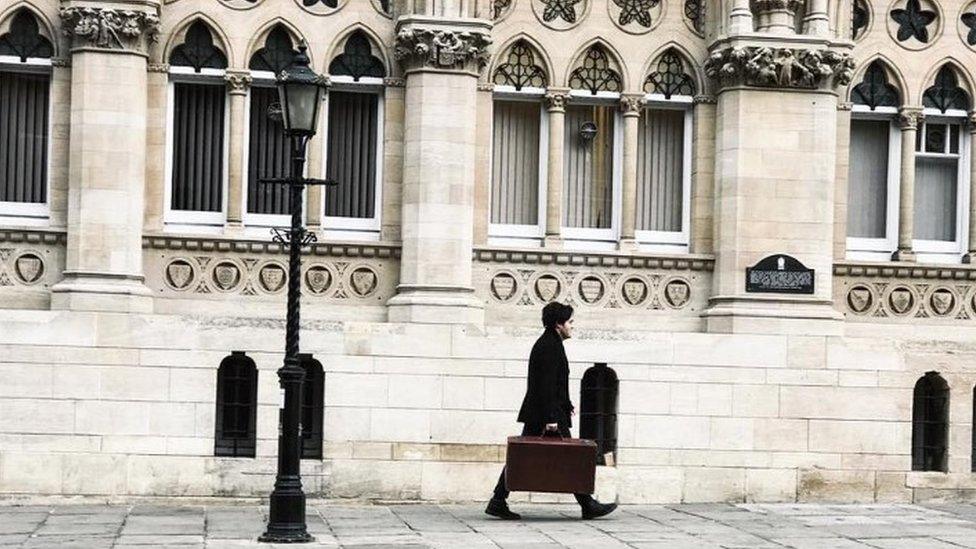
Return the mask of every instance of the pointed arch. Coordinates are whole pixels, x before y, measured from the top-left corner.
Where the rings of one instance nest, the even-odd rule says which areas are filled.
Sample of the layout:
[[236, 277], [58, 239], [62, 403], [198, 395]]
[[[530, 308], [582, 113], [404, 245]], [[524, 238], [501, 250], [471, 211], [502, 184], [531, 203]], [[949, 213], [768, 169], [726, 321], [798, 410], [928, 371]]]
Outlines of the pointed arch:
[[555, 75], [551, 61], [546, 51], [537, 40], [525, 33], [518, 33], [505, 41], [497, 50], [502, 54], [493, 56], [492, 63], [488, 72], [488, 80], [493, 83], [496, 73], [503, 64], [512, 62], [508, 58], [512, 49], [516, 44], [521, 43], [530, 48], [533, 55], [534, 64], [543, 71], [547, 87], [554, 85]]
[[[255, 56], [266, 44], [268, 38], [272, 33], [285, 31], [292, 43], [292, 47], [297, 49], [298, 44], [303, 40], [306, 40], [303, 34], [292, 24], [283, 18], [277, 17], [263, 24], [253, 36], [248, 43], [246, 50], [246, 54], [242, 64], [245, 67], [250, 67], [251, 63]], [[307, 53], [310, 59], [310, 65], [315, 66], [315, 61], [313, 58], [313, 53], [310, 49]]]
[[647, 59], [641, 70], [641, 76], [640, 85], [643, 86], [651, 72], [655, 70], [662, 57], [671, 50], [678, 55], [682, 62], [685, 72], [692, 78], [696, 93], [706, 93], [708, 81], [701, 69], [703, 62], [696, 62], [695, 59], [707, 56], [707, 52], [702, 51], [700, 56], [695, 55], [685, 46], [677, 42], [671, 41], [657, 48]]
[[46, 40], [50, 55], [40, 55], [37, 57], [58, 57], [60, 53], [59, 46], [58, 33], [53, 30], [57, 28], [45, 15], [41, 10], [32, 4], [25, 2], [19, 2], [0, 12], [0, 35], [4, 35], [10, 32], [11, 26], [15, 20], [26, 14], [33, 16], [33, 22], [36, 23], [37, 32], [42, 38]]
[[875, 60], [864, 69], [862, 79], [851, 85], [849, 94], [851, 103], [868, 106], [872, 111], [879, 107], [900, 107], [903, 103], [903, 94], [890, 82], [891, 78], [886, 64], [880, 60]]
[[334, 43], [326, 60], [325, 74], [352, 76], [357, 82], [362, 76], [382, 78], [389, 75], [389, 64], [385, 54], [374, 34], [370, 33], [366, 27], [357, 24], [350, 27], [341, 38]]
[[847, 92], [847, 100], [852, 102], [855, 100], [854, 95], [854, 91], [857, 86], [865, 80], [865, 79], [870, 68], [879, 66], [883, 69], [889, 85], [893, 86], [898, 95], [900, 102], [897, 106], [900, 107], [907, 104], [911, 104], [907, 87], [903, 76], [898, 68], [898, 64], [893, 62], [883, 54], [878, 53], [862, 62], [857, 69]]
[[648, 93], [659, 93], [670, 99], [671, 95], [682, 95], [693, 96], [701, 91], [701, 82], [695, 69], [695, 65], [689, 61], [690, 57], [675, 44], [663, 48], [652, 58], [652, 62], [643, 71], [642, 90]]
[[167, 62], [171, 58], [173, 50], [185, 42], [187, 32], [195, 24], [199, 22], [207, 26], [213, 40], [213, 45], [224, 53], [228, 67], [238, 67], [243, 64], [236, 58], [232, 49], [231, 42], [218, 23], [208, 15], [202, 12], [196, 12], [184, 18], [175, 26], [167, 39], [163, 52], [162, 61]]
[[[563, 81], [565, 86], [573, 89], [573, 83], [582, 84], [590, 84], [590, 88], [584, 87], [577, 88], [592, 91], [611, 91], [622, 92], [630, 88], [626, 67], [622, 61], [623, 57], [615, 48], [602, 38], [596, 36], [578, 48], [570, 58], [572, 60], [568, 67]], [[598, 74], [603, 58], [617, 78], [613, 78], [613, 74]], [[616, 89], [606, 89], [608, 85], [618, 88]], [[579, 68], [584, 70], [578, 72]]]
[[503, 50], [504, 55], [498, 57], [500, 61], [490, 74], [490, 79], [494, 84], [514, 86], [519, 91], [524, 87], [547, 88], [551, 80], [545, 68], [542, 67], [536, 59], [537, 52], [530, 42], [523, 40], [517, 40], [511, 44], [507, 50]]
[[392, 73], [393, 64], [390, 58], [389, 53], [383, 46], [384, 42], [374, 30], [361, 23], [357, 22], [348, 26], [337, 34], [335, 38], [328, 48], [327, 53], [324, 59], [324, 65], [322, 71], [325, 74], [329, 74], [329, 67], [338, 56], [342, 55], [349, 39], [355, 34], [360, 33], [366, 37], [369, 41], [372, 55], [376, 56], [381, 63], [387, 76]]
[[929, 108], [937, 108], [943, 111], [950, 108], [964, 110], [969, 110], [972, 106], [974, 88], [973, 83], [963, 65], [952, 58], [946, 58], [933, 65], [923, 81], [923, 86], [919, 95], [922, 105]]

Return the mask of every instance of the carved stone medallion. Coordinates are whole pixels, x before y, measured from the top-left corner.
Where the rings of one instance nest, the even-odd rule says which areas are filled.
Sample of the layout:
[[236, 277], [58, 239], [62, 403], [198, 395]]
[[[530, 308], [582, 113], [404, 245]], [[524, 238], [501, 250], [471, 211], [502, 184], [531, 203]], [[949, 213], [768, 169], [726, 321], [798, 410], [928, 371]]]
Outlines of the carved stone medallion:
[[665, 299], [670, 306], [674, 308], [681, 308], [690, 300], [690, 287], [685, 281], [679, 280], [674, 280], [665, 285]]
[[194, 276], [192, 266], [185, 260], [178, 259], [169, 263], [166, 268], [166, 279], [173, 288], [179, 290], [184, 290], [188, 288], [193, 280]]
[[647, 285], [643, 280], [636, 278], [630, 278], [623, 283], [622, 288], [622, 294], [625, 301], [629, 304], [635, 306], [639, 305], [646, 300], [648, 293]]
[[264, 266], [260, 271], [259, 276], [261, 285], [267, 292], [276, 292], [284, 286], [285, 280], [285, 271], [281, 266], [272, 264]]
[[216, 265], [213, 272], [214, 280], [219, 289], [226, 291], [230, 290], [237, 286], [241, 277], [240, 271], [237, 265], [229, 262], [223, 262]]
[[934, 291], [930, 297], [929, 303], [933, 311], [940, 316], [944, 316], [950, 312], [954, 308], [955, 302], [955, 296], [948, 288], [941, 288]]
[[360, 297], [366, 297], [374, 292], [377, 286], [378, 278], [376, 273], [372, 270], [366, 267], [360, 267], [352, 272], [350, 279], [353, 292]]
[[561, 290], [561, 285], [558, 279], [554, 276], [550, 274], [540, 276], [536, 281], [535, 286], [536, 293], [539, 299], [545, 302], [551, 301], [557, 297]]
[[514, 296], [516, 288], [516, 281], [514, 277], [507, 273], [499, 273], [492, 278], [490, 285], [492, 295], [498, 300], [503, 302], [509, 300]]
[[898, 314], [905, 314], [911, 309], [914, 304], [914, 297], [911, 291], [906, 286], [893, 289], [889, 295], [889, 304], [893, 311]]
[[15, 269], [17, 274], [21, 281], [27, 284], [31, 284], [37, 281], [41, 278], [44, 269], [43, 262], [40, 257], [32, 253], [27, 253], [18, 257], [15, 263]]
[[854, 286], [848, 293], [847, 302], [848, 300], [848, 305], [853, 312], [861, 314], [867, 311], [871, 306], [873, 301], [871, 290], [864, 286]]
[[332, 280], [332, 276], [329, 270], [322, 266], [311, 266], [306, 272], [305, 277], [308, 288], [314, 294], [322, 294], [330, 287]]
[[585, 303], [592, 304], [597, 302], [603, 297], [604, 291], [604, 284], [598, 277], [589, 276], [580, 281], [579, 286], [579, 294], [581, 298]]

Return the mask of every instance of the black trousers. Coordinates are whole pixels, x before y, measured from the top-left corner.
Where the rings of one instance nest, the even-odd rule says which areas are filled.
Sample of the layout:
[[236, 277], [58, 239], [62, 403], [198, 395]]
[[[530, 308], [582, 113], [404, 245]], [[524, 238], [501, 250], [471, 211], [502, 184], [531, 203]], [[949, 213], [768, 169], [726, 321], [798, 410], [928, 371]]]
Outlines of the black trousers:
[[[507, 489], [505, 483], [505, 470], [504, 466], [494, 490], [494, 499], [506, 500], [510, 493]], [[545, 430], [545, 424], [524, 424], [522, 432], [522, 436], [539, 436], [543, 434]], [[589, 504], [594, 500], [590, 494], [574, 494], [577, 501], [582, 507]], [[571, 433], [567, 426], [560, 424], [558, 429], [560, 434], [564, 437], [570, 437]]]

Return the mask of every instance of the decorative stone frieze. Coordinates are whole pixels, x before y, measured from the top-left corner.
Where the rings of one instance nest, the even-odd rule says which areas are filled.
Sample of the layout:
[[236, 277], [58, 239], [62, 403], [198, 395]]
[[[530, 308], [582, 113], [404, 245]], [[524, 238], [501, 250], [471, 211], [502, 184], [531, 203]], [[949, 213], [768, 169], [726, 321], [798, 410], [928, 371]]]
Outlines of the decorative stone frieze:
[[834, 265], [834, 275], [840, 279], [835, 286], [835, 304], [846, 312], [849, 320], [863, 319], [873, 321], [884, 319], [895, 321], [924, 318], [953, 320], [957, 321], [976, 319], [976, 269], [957, 266], [944, 266], [862, 265], [851, 263], [843, 263]]
[[461, 71], [480, 74], [490, 59], [489, 48], [492, 42], [487, 27], [452, 28], [448, 26], [428, 25], [418, 22], [409, 21], [398, 29], [394, 54], [405, 72], [427, 69]]
[[125, 51], [134, 51], [145, 54], [149, 44], [157, 40], [160, 27], [158, 14], [142, 11], [92, 7], [64, 7], [59, 10], [64, 34], [72, 39], [72, 49], [91, 49]]
[[[34, 231], [4, 230], [0, 232], [0, 291], [35, 290], [46, 290], [60, 278], [63, 269], [65, 238], [65, 233]], [[3, 298], [5, 306], [15, 307], [19, 305], [16, 295], [12, 298], [7, 296]]]
[[714, 269], [714, 257], [704, 255], [670, 256], [621, 255], [563, 251], [510, 250], [487, 248], [476, 248], [473, 253], [473, 259], [479, 262], [490, 263], [526, 263], [536, 265], [543, 265], [632, 268], [636, 269], [710, 271]]
[[715, 51], [705, 63], [705, 73], [722, 87], [749, 86], [770, 88], [831, 89], [849, 84], [853, 76], [855, 63], [850, 53], [823, 49], [814, 49], [744, 46], [737, 46]]

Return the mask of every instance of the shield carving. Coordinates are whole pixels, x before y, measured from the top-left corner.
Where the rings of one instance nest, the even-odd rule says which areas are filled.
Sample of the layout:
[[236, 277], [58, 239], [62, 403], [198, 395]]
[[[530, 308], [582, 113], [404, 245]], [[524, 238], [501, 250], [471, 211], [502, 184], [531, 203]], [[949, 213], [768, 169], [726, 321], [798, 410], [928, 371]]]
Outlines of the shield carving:
[[871, 306], [871, 291], [864, 287], [856, 287], [851, 289], [848, 295], [848, 303], [852, 310], [857, 313], [863, 313]]
[[276, 265], [268, 265], [261, 269], [259, 274], [261, 283], [265, 290], [272, 292], [276, 292], [284, 285], [285, 275], [284, 270], [280, 267]]
[[551, 301], [559, 294], [560, 288], [560, 284], [558, 279], [551, 275], [546, 275], [539, 277], [536, 281], [536, 292], [538, 296], [542, 301], [547, 302]]
[[953, 307], [954, 303], [954, 297], [950, 290], [940, 289], [932, 293], [930, 300], [930, 304], [933, 310], [940, 316], [946, 315]]
[[690, 295], [690, 288], [684, 281], [674, 281], [665, 286], [665, 296], [668, 302], [672, 307], [679, 308], [686, 304], [688, 302]]
[[193, 277], [192, 267], [184, 261], [178, 260], [170, 263], [166, 269], [166, 276], [171, 285], [178, 290], [182, 290], [188, 287]]
[[507, 301], [515, 294], [515, 279], [509, 274], [502, 273], [493, 277], [490, 284], [492, 293], [497, 300], [501, 301]]
[[588, 277], [580, 281], [579, 288], [580, 297], [588, 304], [593, 304], [601, 298], [603, 294], [603, 285], [602, 281], [594, 277]]
[[306, 275], [306, 281], [310, 290], [316, 294], [320, 294], [327, 290], [331, 283], [331, 275], [329, 271], [322, 267], [314, 267], [307, 270]]
[[636, 279], [629, 279], [623, 283], [623, 296], [626, 302], [631, 305], [637, 305], [641, 303], [646, 299], [647, 291], [647, 286], [642, 280]]
[[909, 310], [913, 303], [913, 298], [910, 290], [906, 288], [897, 288], [890, 293], [889, 302], [894, 311], [899, 314], [903, 314]]
[[237, 285], [240, 277], [240, 271], [236, 265], [229, 263], [222, 263], [215, 266], [214, 271], [214, 275], [215, 281], [220, 289], [224, 290], [228, 290]]
[[23, 254], [15, 261], [15, 266], [18, 276], [26, 283], [30, 284], [37, 281], [41, 276], [43, 272], [43, 262], [39, 257], [33, 254]]
[[364, 297], [370, 294], [375, 290], [377, 282], [377, 276], [375, 272], [366, 268], [359, 268], [354, 271], [351, 276], [351, 280], [353, 289], [359, 296]]

